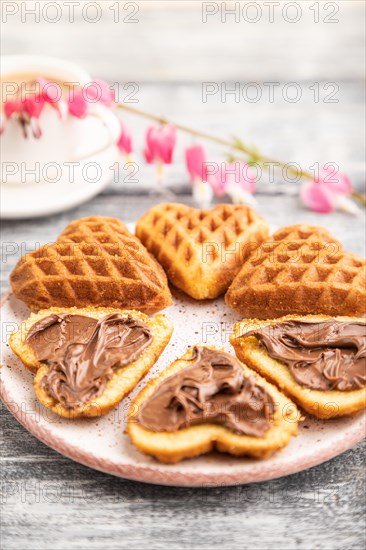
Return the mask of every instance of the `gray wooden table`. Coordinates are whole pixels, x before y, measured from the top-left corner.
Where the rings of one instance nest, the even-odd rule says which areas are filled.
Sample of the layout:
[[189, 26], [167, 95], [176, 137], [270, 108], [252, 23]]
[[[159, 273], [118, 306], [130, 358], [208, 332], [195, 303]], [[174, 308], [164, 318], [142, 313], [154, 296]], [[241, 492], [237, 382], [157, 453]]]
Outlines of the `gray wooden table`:
[[[304, 17], [293, 26], [278, 16], [272, 25], [264, 15], [256, 25], [244, 22], [222, 24], [216, 15], [203, 24], [200, 3], [164, 2], [157, 10], [153, 2], [139, 2], [139, 24], [115, 24], [105, 1], [103, 18], [96, 24], [87, 24], [76, 11], [76, 21], [70, 24], [64, 15], [59, 23], [51, 24], [44, 21], [22, 23], [13, 15], [3, 27], [2, 53], [45, 53], [68, 58], [83, 64], [96, 76], [113, 81], [137, 82], [139, 106], [220, 135], [239, 135], [258, 145], [270, 155], [298, 162], [307, 168], [316, 162], [336, 161], [349, 173], [356, 188], [364, 191], [364, 54], [362, 49], [364, 2], [337, 2], [339, 23], [324, 24], [324, 4], [320, 3], [320, 23], [314, 24], [309, 6], [314, 2], [301, 2]], [[339, 457], [307, 471], [277, 480], [245, 486], [187, 489], [147, 485], [119, 479], [91, 470], [61, 456], [41, 443], [20, 426], [8, 411], [2, 408], [2, 497], [1, 546], [3, 550], [115, 550], [131, 548], [173, 550], [193, 548], [230, 550], [234, 548], [266, 550], [362, 549], [365, 543], [365, 444], [361, 443]], [[119, 217], [126, 222], [134, 221], [157, 201], [146, 194], [152, 180], [152, 169], [141, 166], [136, 185], [125, 182], [113, 183], [98, 197], [74, 210], [44, 219], [11, 221], [2, 223], [2, 240], [19, 246], [2, 264], [1, 283], [2, 293], [8, 289], [8, 277], [19, 256], [21, 245], [28, 250], [40, 242], [52, 242], [71, 219], [94, 214]], [[341, 213], [320, 216], [301, 208], [293, 185], [290, 191], [279, 185], [268, 185], [264, 179], [258, 187], [258, 209], [272, 224], [281, 225], [304, 222], [324, 225], [352, 251], [365, 256], [365, 217], [354, 218]], [[294, 80], [302, 89], [302, 100], [295, 104], [277, 97], [272, 104], [267, 97], [256, 103], [229, 99], [225, 102], [217, 95], [202, 103], [202, 82], [246, 83], [264, 82], [279, 82], [279, 90]], [[168, 169], [168, 181], [179, 194], [177, 200], [192, 204], [182, 164], [182, 154], [178, 152], [176, 164]], [[324, 102], [325, 86], [332, 81], [339, 87], [336, 104]], [[144, 121], [128, 119], [140, 145], [145, 125]], [[310, 87], [318, 82], [322, 91], [320, 101], [316, 102]], [[209, 147], [210, 158], [216, 159], [221, 154], [217, 148]], [[181, 137], [180, 145], [189, 142]]]
[[[152, 486], [119, 479], [89, 469], [64, 458], [35, 439], [3, 408], [2, 476], [3, 486], [2, 541], [4, 550], [72, 549], [115, 550], [124, 548], [169, 549], [201, 548], [206, 550], [239, 548], [278, 549], [362, 549], [365, 538], [365, 484], [364, 443], [324, 464], [301, 473], [277, 480], [245, 486], [189, 489]], [[86, 215], [103, 214], [117, 216], [127, 222], [133, 221], [157, 201], [147, 197], [117, 193], [111, 188], [92, 201], [72, 211], [40, 220], [15, 221], [3, 223], [3, 241], [24, 242], [29, 247], [37, 240], [51, 241], [70, 220]], [[319, 224], [319, 216], [301, 209], [295, 197], [263, 195], [258, 196], [260, 212], [272, 222], [281, 225], [303, 221]], [[362, 223], [341, 213], [320, 220], [353, 251], [363, 254]], [[14, 254], [3, 267], [3, 284], [6, 289], [8, 275], [18, 257]], [[179, 195], [176, 199], [191, 204], [190, 195]]]

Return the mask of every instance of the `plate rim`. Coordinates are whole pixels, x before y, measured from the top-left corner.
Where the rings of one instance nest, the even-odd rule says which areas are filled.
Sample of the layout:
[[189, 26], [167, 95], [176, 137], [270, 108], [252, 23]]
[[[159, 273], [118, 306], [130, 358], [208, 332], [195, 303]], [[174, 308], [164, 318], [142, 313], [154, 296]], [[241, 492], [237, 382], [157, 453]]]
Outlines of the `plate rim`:
[[[341, 440], [330, 448], [305, 459], [298, 457], [289, 461], [286, 465], [286, 472], [282, 463], [266, 468], [265, 460], [261, 462], [264, 468], [255, 473], [247, 472], [237, 472], [220, 474], [199, 472], [195, 473], [187, 472], [162, 472], [155, 468], [151, 467], [128, 464], [119, 464], [111, 460], [101, 459], [81, 449], [76, 448], [62, 438], [54, 434], [39, 424], [32, 415], [27, 415], [18, 407], [10, 407], [12, 402], [7, 390], [5, 382], [0, 379], [0, 397], [7, 409], [26, 430], [43, 443], [60, 454], [83, 465], [110, 475], [134, 481], [161, 485], [181, 487], [210, 487], [240, 485], [257, 482], [268, 481], [303, 471], [321, 464], [345, 452], [361, 441], [366, 435], [362, 425], [348, 429], [348, 437]], [[0, 301], [0, 310], [13, 293], [9, 290], [2, 295]]]

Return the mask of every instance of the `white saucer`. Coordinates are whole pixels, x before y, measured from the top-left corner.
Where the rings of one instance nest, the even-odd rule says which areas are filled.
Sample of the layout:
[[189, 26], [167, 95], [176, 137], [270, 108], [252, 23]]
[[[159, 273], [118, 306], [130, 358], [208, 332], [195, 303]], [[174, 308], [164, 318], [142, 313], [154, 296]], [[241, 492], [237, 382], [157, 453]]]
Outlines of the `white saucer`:
[[[112, 145], [96, 155], [82, 159], [74, 171], [74, 181], [70, 182], [68, 169], [59, 181], [54, 183], [46, 182], [22, 184], [0, 184], [0, 191], [1, 197], [0, 212], [2, 219], [14, 219], [31, 218], [55, 214], [74, 207], [90, 199], [102, 191], [112, 179], [113, 173], [111, 167], [119, 159], [119, 153], [117, 147]], [[100, 168], [100, 177], [94, 182], [89, 180], [95, 178], [95, 170], [91, 167], [85, 172], [85, 167], [90, 163], [97, 163]]]

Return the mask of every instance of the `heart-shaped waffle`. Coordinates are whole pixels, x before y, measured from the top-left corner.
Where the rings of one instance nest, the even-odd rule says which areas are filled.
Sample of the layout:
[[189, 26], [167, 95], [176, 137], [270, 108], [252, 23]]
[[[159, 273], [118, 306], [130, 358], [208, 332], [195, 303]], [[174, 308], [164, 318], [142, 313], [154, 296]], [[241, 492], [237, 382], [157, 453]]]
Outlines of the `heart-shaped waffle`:
[[[188, 384], [181, 393], [177, 391], [176, 377], [190, 370], [195, 348], [191, 348], [146, 385], [131, 404], [128, 416], [127, 432], [135, 446], [142, 452], [155, 457], [162, 462], [175, 463], [185, 458], [193, 457], [216, 450], [238, 456], [246, 455], [260, 459], [268, 457], [288, 444], [292, 437], [298, 433], [298, 424], [299, 412], [295, 405], [274, 386], [258, 375], [243, 363], [236, 363], [243, 376], [241, 389], [247, 396], [249, 408], [246, 408], [245, 399], [236, 404], [230, 415], [234, 422], [244, 418], [248, 425], [257, 426], [260, 421], [260, 411], [266, 411], [271, 417], [270, 426], [261, 434], [253, 435], [253, 431], [237, 433], [219, 421], [230, 408], [230, 400], [235, 394], [235, 389], [230, 383], [226, 385], [223, 381], [221, 386], [211, 382], [210, 373], [217, 368], [221, 370], [221, 381], [229, 371], [226, 356], [230, 356], [210, 346], [198, 346], [202, 349], [210, 349], [218, 354], [216, 367], [206, 359], [201, 366], [201, 378], [196, 370], [193, 378], [185, 378]], [[151, 409], [147, 413], [155, 426], [148, 426], [142, 421], [141, 414], [147, 401], [153, 399], [162, 384], [166, 386], [164, 394], [175, 393], [168, 408], [164, 406], [165, 399], [160, 396], [153, 407], [154, 416]], [[182, 423], [180, 427], [172, 431], [171, 422], [176, 423], [184, 410], [189, 411], [191, 405], [191, 413], [187, 412], [187, 420], [201, 415], [202, 422]], [[262, 408], [257, 398], [265, 392], [270, 399]], [[221, 412], [216, 418], [218, 423], [208, 420], [209, 415]], [[202, 389], [201, 395], [193, 393], [198, 384]], [[249, 380], [252, 388], [245, 391], [244, 389]], [[273, 400], [275, 407], [270, 413], [270, 403]], [[166, 425], [170, 423], [170, 429], [163, 431]], [[162, 430], [155, 429], [161, 424]]]
[[261, 244], [247, 259], [226, 294], [226, 303], [234, 310], [247, 318], [269, 319], [292, 313], [304, 315], [317, 314], [360, 316], [366, 312], [366, 301], [365, 260], [353, 254], [344, 251], [342, 245], [323, 228], [307, 225], [295, 225], [278, 230], [269, 241]]
[[[85, 416], [90, 417], [100, 416], [110, 411], [131, 391], [154, 364], [168, 343], [174, 328], [165, 316], [160, 314], [150, 318], [141, 312], [120, 310], [112, 308], [88, 308], [53, 308], [34, 313], [12, 333], [9, 343], [14, 352], [28, 369], [35, 372], [34, 387], [37, 398], [43, 405], [62, 417], [73, 419]], [[99, 386], [93, 386], [98, 389], [94, 394], [80, 400], [75, 406], [66, 399], [59, 400], [57, 394], [44, 384], [50, 369], [58, 376], [61, 366], [57, 361], [57, 353], [54, 362], [48, 360], [47, 342], [56, 342], [55, 333], [41, 331], [52, 326], [52, 317], [58, 317], [61, 323], [63, 317], [69, 318], [67, 323], [61, 329], [67, 340], [75, 335], [81, 336], [80, 341], [81, 346], [76, 349], [75, 343], [65, 353], [65, 361], [62, 367], [62, 377], [60, 387], [64, 388], [59, 395], [65, 395], [64, 390], [70, 391], [69, 396], [89, 382], [86, 370], [88, 361], [78, 359], [78, 353], [85, 343], [87, 335], [92, 331], [94, 342], [88, 341], [91, 345], [89, 357], [96, 359], [97, 365], [94, 364], [94, 375], [91, 379], [93, 384], [98, 383], [98, 375], [101, 367], [100, 360], [106, 359], [108, 365], [108, 352], [101, 355], [92, 347], [98, 340], [98, 331], [90, 324], [92, 320], [101, 321], [109, 317], [125, 318], [142, 323], [147, 327], [153, 337], [148, 346], [143, 348], [126, 362], [121, 360], [123, 356], [123, 348], [119, 348], [121, 353], [113, 366], [113, 375], [104, 379], [99, 379]], [[124, 349], [138, 349], [139, 336], [128, 339], [127, 345], [123, 335], [123, 325], [117, 325], [108, 333], [121, 337], [119, 341], [124, 343]], [[47, 344], [40, 357], [27, 339], [34, 327], [39, 342]], [[104, 342], [103, 350], [113, 347], [119, 344], [116, 338]], [[78, 330], [78, 323], [84, 317], [90, 320], [82, 330]], [[73, 368], [70, 370], [70, 349], [73, 349]], [[58, 353], [64, 343], [63, 338], [57, 347]], [[69, 324], [73, 317], [79, 321]], [[41, 324], [51, 319], [51, 323]], [[104, 391], [99, 389], [105, 384]]]
[[151, 209], [138, 221], [136, 233], [142, 242], [164, 268], [170, 281], [195, 299], [215, 298], [225, 292], [239, 270], [247, 254], [268, 236], [268, 225], [256, 212], [244, 205], [219, 205], [210, 210], [200, 210], [183, 205], [173, 204], [161, 204]]
[[33, 310], [54, 307], [114, 307], [126, 309], [136, 309], [145, 313], [155, 313], [171, 304], [171, 296], [164, 271], [136, 237], [130, 233], [125, 225], [117, 219], [96, 216], [77, 220], [71, 223], [54, 243], [45, 246], [21, 258], [11, 275], [12, 288], [16, 297], [22, 300]]

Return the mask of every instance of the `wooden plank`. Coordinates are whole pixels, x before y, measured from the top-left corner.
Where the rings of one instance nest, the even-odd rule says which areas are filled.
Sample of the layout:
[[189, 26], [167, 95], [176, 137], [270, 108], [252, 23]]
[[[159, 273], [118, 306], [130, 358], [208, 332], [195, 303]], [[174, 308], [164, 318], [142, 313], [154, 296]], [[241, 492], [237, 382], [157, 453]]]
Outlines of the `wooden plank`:
[[315, 547], [324, 550], [362, 549], [364, 539], [364, 469], [362, 457], [366, 446], [362, 444], [325, 464], [307, 471], [277, 480], [245, 486], [189, 489], [147, 485], [123, 480], [91, 470], [62, 457], [39, 442], [23, 429], [9, 413], [5, 412], [3, 416], [4, 437], [7, 444], [3, 450], [3, 480], [2, 549], [7, 550], [64, 550], [68, 548], [75, 550], [115, 550], [135, 548], [161, 550], [168, 548], [174, 550], [197, 548], [230, 550], [235, 547], [249, 550], [254, 547], [262, 549], [280, 548], [304, 550]]

